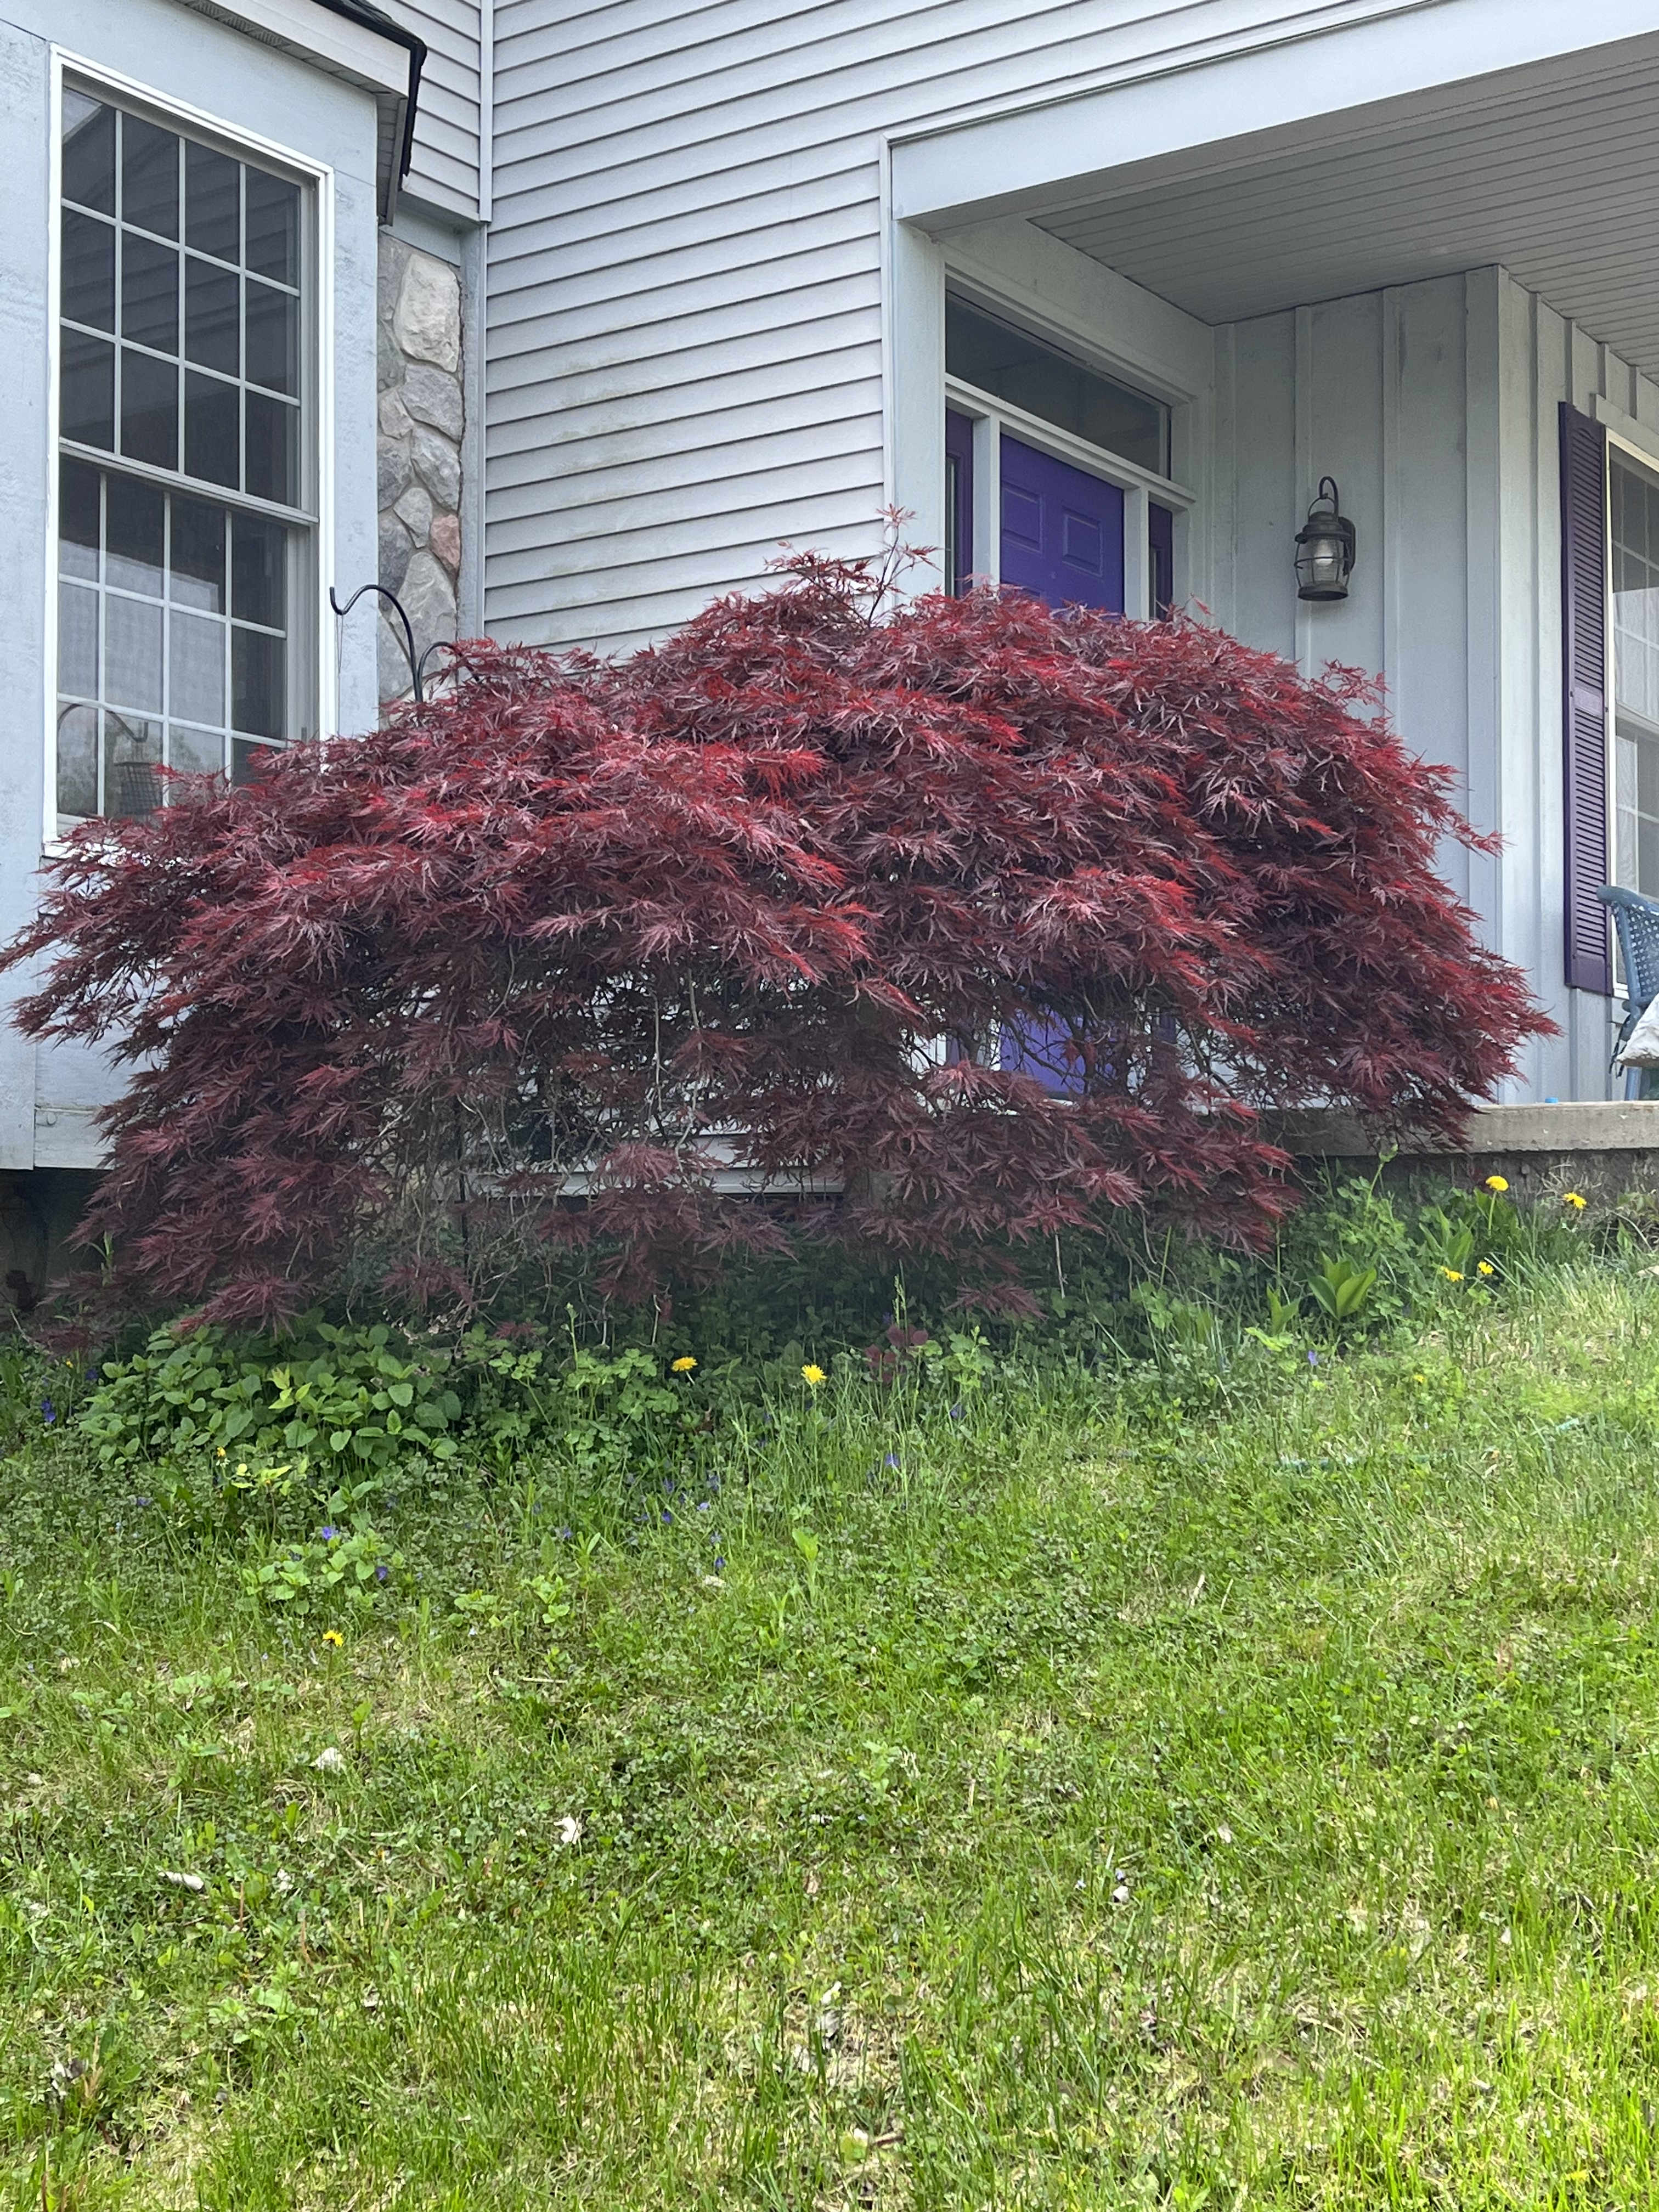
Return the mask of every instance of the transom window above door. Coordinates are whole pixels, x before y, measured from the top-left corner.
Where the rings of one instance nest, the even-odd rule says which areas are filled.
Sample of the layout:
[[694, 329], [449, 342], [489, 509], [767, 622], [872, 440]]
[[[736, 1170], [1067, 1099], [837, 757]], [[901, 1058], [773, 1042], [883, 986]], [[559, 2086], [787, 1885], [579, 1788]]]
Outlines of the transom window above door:
[[163, 769], [246, 778], [271, 745], [287, 744], [314, 722], [314, 644], [301, 614], [316, 551], [309, 348], [315, 323], [307, 190], [295, 181], [156, 119], [72, 87], [64, 92], [59, 260], [58, 670], [56, 751], [58, 820], [147, 812], [165, 798]]
[[946, 374], [1157, 476], [1170, 473], [1170, 409], [1165, 404], [1115, 381], [1044, 341], [949, 292], [945, 309]]

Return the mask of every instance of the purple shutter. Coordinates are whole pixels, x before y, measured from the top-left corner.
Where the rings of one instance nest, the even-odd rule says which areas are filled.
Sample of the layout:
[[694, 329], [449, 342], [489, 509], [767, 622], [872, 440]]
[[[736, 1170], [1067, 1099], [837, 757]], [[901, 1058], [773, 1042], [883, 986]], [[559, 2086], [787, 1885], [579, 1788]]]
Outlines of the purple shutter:
[[1608, 996], [1612, 990], [1607, 911], [1597, 896], [1607, 879], [1607, 471], [1605, 428], [1564, 403], [1560, 408], [1563, 612], [1565, 977], [1568, 985]]
[[973, 569], [974, 507], [973, 497], [973, 426], [970, 418], [954, 410], [946, 410], [945, 422], [947, 545], [945, 549], [945, 587], [951, 595], [961, 595], [968, 590]]

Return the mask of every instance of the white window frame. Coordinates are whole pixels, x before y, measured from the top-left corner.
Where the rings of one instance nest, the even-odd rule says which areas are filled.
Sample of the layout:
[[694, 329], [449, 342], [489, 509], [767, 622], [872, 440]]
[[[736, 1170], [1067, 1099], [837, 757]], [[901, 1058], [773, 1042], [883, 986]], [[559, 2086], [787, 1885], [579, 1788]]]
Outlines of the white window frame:
[[[974, 428], [972, 573], [995, 583], [1000, 581], [1000, 438], [1005, 432], [1120, 489], [1124, 494], [1124, 612], [1132, 618], [1148, 619], [1153, 613], [1148, 511], [1154, 500], [1175, 514], [1172, 601], [1178, 605], [1189, 593], [1187, 553], [1189, 519], [1199, 495], [1180, 480], [1152, 471], [948, 373], [944, 376], [944, 406], [969, 417]], [[1076, 334], [952, 268], [946, 256], [945, 289], [1119, 385], [1170, 409], [1171, 446], [1175, 441], [1178, 411], [1190, 397], [1108, 356]]]
[[[327, 599], [335, 533], [335, 172], [331, 165], [56, 44], [50, 49], [50, 187], [47, 269], [48, 351], [46, 609], [42, 707], [45, 775], [41, 830], [43, 851], [58, 848], [57, 702], [58, 645], [58, 555], [60, 453], [60, 327], [63, 119], [65, 77], [118, 105], [137, 106], [254, 161], [270, 163], [310, 189], [314, 211], [314, 267], [307, 276], [315, 336], [302, 404], [302, 472], [308, 472], [311, 504], [303, 509], [315, 549], [310, 588], [298, 608], [319, 735], [332, 733], [337, 719], [338, 674], [336, 656], [324, 649], [332, 618]], [[196, 494], [191, 479], [168, 477], [169, 487]], [[102, 464], [119, 472], [127, 465], [115, 453]], [[157, 472], [139, 467], [132, 472], [155, 479]]]

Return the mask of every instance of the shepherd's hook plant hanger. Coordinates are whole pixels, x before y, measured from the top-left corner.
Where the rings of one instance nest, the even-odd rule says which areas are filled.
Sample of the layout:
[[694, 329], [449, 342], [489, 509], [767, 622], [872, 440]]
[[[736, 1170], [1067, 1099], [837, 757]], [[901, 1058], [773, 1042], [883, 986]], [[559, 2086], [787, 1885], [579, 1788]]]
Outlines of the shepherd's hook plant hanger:
[[334, 587], [329, 588], [329, 605], [341, 623], [365, 593], [372, 592], [380, 595], [395, 611], [404, 635], [399, 641], [410, 669], [413, 697], [416, 705], [424, 704], [424, 672], [431, 654], [447, 648], [447, 640], [434, 640], [417, 658], [411, 621], [397, 594], [383, 584], [371, 580], [358, 587], [343, 606], [338, 600]]

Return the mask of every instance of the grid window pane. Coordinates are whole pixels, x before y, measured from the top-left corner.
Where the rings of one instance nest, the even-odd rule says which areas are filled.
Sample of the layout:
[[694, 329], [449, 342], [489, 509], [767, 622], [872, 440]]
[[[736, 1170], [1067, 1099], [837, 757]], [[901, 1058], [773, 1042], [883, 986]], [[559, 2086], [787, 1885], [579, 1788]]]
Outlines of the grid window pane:
[[251, 495], [289, 506], [296, 501], [298, 471], [298, 411], [292, 404], [249, 389], [246, 395], [246, 459], [244, 487]]
[[295, 185], [249, 167], [245, 172], [246, 267], [258, 274], [293, 287], [299, 282], [299, 192]]
[[104, 600], [105, 631], [103, 672], [105, 696], [125, 707], [159, 712], [162, 705], [162, 609], [155, 604], [110, 594]]
[[288, 532], [282, 526], [260, 517], [238, 516], [234, 526], [234, 584], [233, 612], [239, 620], [280, 629], [286, 626], [286, 556]]
[[222, 729], [194, 729], [170, 724], [168, 739], [168, 767], [177, 773], [189, 775], [224, 774], [226, 743]]
[[234, 487], [240, 479], [239, 437], [240, 393], [237, 386], [191, 370], [185, 376], [185, 470], [189, 476]]
[[86, 464], [67, 459], [61, 465], [59, 499], [59, 574], [97, 580], [99, 570], [100, 481], [98, 471]]
[[113, 225], [72, 210], [65, 210], [63, 222], [61, 280], [61, 311], [65, 319], [106, 331], [113, 331], [115, 313], [115, 229]]
[[177, 134], [128, 113], [121, 118], [122, 155], [122, 211], [123, 220], [171, 239], [178, 236], [179, 140]]
[[239, 732], [274, 738], [282, 735], [284, 719], [284, 657], [282, 638], [263, 632], [236, 628], [232, 633], [233, 726]]
[[246, 313], [246, 376], [249, 381], [293, 396], [298, 391], [298, 301], [293, 295], [251, 279], [247, 283]]
[[240, 370], [240, 284], [236, 274], [191, 255], [186, 261], [186, 356], [191, 362], [234, 377]]
[[122, 234], [121, 320], [123, 337], [170, 354], [178, 354], [179, 299], [179, 258], [177, 249], [125, 229]]
[[96, 707], [60, 703], [57, 725], [57, 806], [61, 814], [79, 818], [99, 812], [98, 775], [99, 757], [99, 714]]
[[106, 526], [106, 582], [116, 589], [160, 598], [165, 564], [167, 503], [165, 492], [150, 483], [120, 476], [108, 477]]
[[95, 590], [63, 580], [59, 586], [58, 625], [58, 689], [62, 694], [93, 700], [98, 696], [98, 632], [99, 598]]
[[66, 91], [64, 97], [64, 135], [62, 161], [64, 198], [83, 207], [113, 215], [115, 209], [115, 112], [111, 107], [79, 93]]
[[162, 733], [160, 723], [106, 710], [104, 719], [104, 813], [124, 817], [149, 814], [161, 803]]
[[169, 714], [191, 722], [224, 724], [226, 628], [221, 620], [175, 609], [169, 618], [169, 686], [167, 703]]
[[114, 444], [115, 349], [112, 343], [65, 327], [62, 332], [60, 412], [62, 434], [70, 441], [107, 450]]
[[186, 241], [192, 248], [234, 263], [240, 256], [240, 165], [214, 149], [192, 142], [186, 145]]
[[121, 452], [129, 457], [168, 471], [176, 467], [178, 459], [178, 369], [173, 362], [161, 361], [129, 347], [123, 347], [121, 367]]
[[223, 510], [191, 499], [175, 497], [172, 504], [172, 540], [170, 564], [170, 595], [174, 603], [221, 613], [226, 612], [225, 592], [227, 518]]

